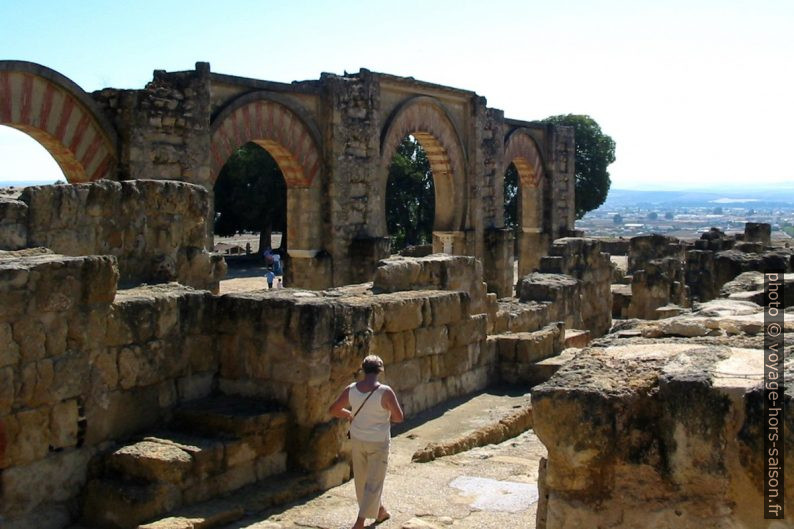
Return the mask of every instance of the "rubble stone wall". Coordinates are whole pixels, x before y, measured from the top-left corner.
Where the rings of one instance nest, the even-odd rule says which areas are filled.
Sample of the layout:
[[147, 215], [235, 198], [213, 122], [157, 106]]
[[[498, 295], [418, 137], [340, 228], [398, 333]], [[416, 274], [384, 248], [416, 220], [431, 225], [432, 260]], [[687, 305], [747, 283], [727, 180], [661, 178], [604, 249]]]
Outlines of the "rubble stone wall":
[[25, 188], [18, 201], [5, 201], [0, 204], [0, 248], [10, 250], [26, 247], [45, 247], [63, 255], [112, 255], [117, 258], [121, 283], [126, 285], [153, 282], [177, 281], [198, 288], [215, 290], [226, 269], [222, 259], [207, 252], [205, 248], [205, 220], [209, 210], [208, 194], [204, 188], [182, 182], [165, 182], [146, 180], [115, 182], [104, 180], [88, 184], [38, 186]]

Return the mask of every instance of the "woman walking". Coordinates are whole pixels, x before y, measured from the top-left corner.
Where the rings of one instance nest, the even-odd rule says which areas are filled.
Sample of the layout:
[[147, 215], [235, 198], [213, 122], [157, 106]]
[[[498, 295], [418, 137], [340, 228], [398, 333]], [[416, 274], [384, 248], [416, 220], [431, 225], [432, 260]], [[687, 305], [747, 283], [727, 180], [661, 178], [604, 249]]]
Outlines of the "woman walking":
[[364, 379], [346, 387], [328, 410], [334, 417], [350, 420], [350, 436], [352, 443], [352, 458], [355, 486], [359, 507], [358, 517], [352, 529], [364, 529], [365, 519], [375, 519], [375, 523], [381, 523], [391, 516], [380, 501], [387, 467], [390, 439], [390, 424], [402, 422], [404, 417], [394, 391], [388, 386], [378, 382], [378, 377], [385, 369], [381, 358], [371, 354], [362, 361], [361, 370], [364, 374]]

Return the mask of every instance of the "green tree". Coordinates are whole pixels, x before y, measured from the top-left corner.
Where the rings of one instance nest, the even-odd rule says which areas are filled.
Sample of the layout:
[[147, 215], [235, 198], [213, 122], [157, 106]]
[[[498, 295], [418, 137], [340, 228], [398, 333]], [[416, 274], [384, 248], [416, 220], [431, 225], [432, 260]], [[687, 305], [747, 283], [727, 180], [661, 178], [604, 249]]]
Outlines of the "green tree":
[[398, 251], [409, 245], [426, 244], [432, 242], [432, 233], [435, 214], [435, 196], [432, 173], [425, 151], [414, 137], [408, 136], [399, 145], [389, 168], [386, 196], [386, 217], [388, 231], [392, 239], [392, 251]]
[[598, 123], [589, 116], [569, 114], [548, 117], [542, 122], [557, 125], [573, 126], [575, 133], [575, 210], [576, 218], [580, 219], [587, 212], [597, 208], [605, 202], [611, 183], [609, 173], [607, 169], [610, 164], [615, 161], [615, 143], [611, 137], [603, 133]]
[[277, 163], [266, 150], [253, 143], [247, 143], [234, 152], [223, 167], [214, 188], [215, 219], [213, 232], [222, 236], [228, 236], [240, 231], [260, 232], [260, 250], [270, 244], [270, 235], [273, 230], [282, 232], [282, 247], [286, 249], [286, 184]]
[[503, 188], [504, 189], [505, 227], [514, 231], [518, 229], [518, 173], [515, 166], [512, 162], [505, 172]]

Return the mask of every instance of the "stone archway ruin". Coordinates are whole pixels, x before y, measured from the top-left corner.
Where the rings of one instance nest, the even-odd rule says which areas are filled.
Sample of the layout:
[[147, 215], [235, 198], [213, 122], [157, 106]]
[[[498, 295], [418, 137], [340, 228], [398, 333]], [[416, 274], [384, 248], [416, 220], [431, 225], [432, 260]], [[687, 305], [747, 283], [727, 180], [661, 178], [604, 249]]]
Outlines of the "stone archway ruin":
[[[500, 188], [505, 167], [514, 161], [522, 177], [523, 271], [547, 251], [551, 241], [573, 228], [573, 172], [572, 129], [506, 118], [501, 110], [487, 107], [485, 99], [474, 92], [366, 70], [344, 75], [323, 74], [316, 80], [284, 83], [212, 73], [208, 63], [197, 63], [194, 70], [171, 72], [156, 70], [150, 83], [140, 90], [104, 89], [88, 95], [62, 75], [42, 66], [16, 61], [0, 61], [0, 120], [33, 135], [58, 159], [70, 184], [103, 178], [133, 180], [176, 180], [211, 188], [222, 166], [235, 149], [250, 141], [266, 149], [277, 161], [287, 183], [288, 241], [295, 287], [320, 288], [370, 281], [379, 260], [389, 255], [385, 210], [388, 167], [399, 142], [409, 134], [417, 138], [427, 153], [435, 186], [434, 251], [482, 258], [486, 270], [512, 270], [513, 242], [504, 231]], [[511, 292], [512, 272], [488, 276], [489, 288], [499, 292]], [[204, 249], [212, 247], [212, 211], [206, 216]]]
[[298, 281], [302, 284], [311, 284], [310, 278], [305, 276], [310, 263], [322, 250], [322, 209], [323, 203], [322, 158], [319, 148], [319, 135], [309, 122], [299, 115], [300, 110], [290, 108], [290, 104], [270, 94], [256, 93], [234, 100], [213, 120], [211, 140], [211, 182], [215, 182], [225, 162], [235, 150], [246, 143], [251, 142], [267, 150], [277, 163], [285, 179], [287, 190], [287, 230], [288, 252], [291, 261], [288, 270], [290, 281]]
[[541, 154], [534, 140], [526, 129], [520, 128], [513, 131], [506, 139], [504, 161], [501, 172], [502, 176], [512, 162], [515, 166], [519, 176], [518, 181], [519, 188], [518, 201], [518, 219], [520, 228], [519, 241], [519, 277], [525, 275], [538, 267], [542, 251], [544, 198], [543, 193], [544, 172]]
[[[461, 233], [464, 227], [466, 194], [465, 155], [460, 136], [441, 103], [433, 98], [421, 96], [406, 101], [393, 112], [383, 132], [381, 142], [381, 163], [379, 188], [382, 194], [377, 198], [378, 203], [385, 203], [385, 192], [388, 175], [388, 167], [399, 143], [407, 136], [413, 135], [425, 150], [431, 168], [435, 191], [435, 213], [433, 243], [434, 250], [446, 253], [461, 253]], [[377, 216], [377, 221], [385, 232], [385, 205]]]
[[46, 67], [23, 61], [0, 61], [0, 125], [5, 125], [24, 132], [39, 142], [53, 157], [70, 183], [78, 183], [105, 179], [116, 179], [117, 141], [114, 129], [88, 94], [66, 77]]

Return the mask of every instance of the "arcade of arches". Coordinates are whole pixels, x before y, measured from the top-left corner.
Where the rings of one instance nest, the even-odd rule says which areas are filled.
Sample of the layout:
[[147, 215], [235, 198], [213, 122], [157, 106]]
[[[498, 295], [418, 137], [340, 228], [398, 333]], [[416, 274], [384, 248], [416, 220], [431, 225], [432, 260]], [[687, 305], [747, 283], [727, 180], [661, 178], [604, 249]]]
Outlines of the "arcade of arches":
[[[389, 165], [400, 142], [410, 134], [424, 147], [433, 175], [435, 205], [432, 238], [433, 251], [481, 257], [489, 289], [501, 297], [512, 293], [515, 246], [521, 274], [534, 270], [554, 239], [571, 232], [574, 219], [573, 132], [570, 128], [509, 119], [474, 92], [364, 70], [343, 76], [325, 73], [317, 80], [286, 84], [212, 73], [207, 63], [197, 63], [195, 70], [176, 72], [155, 71], [153, 80], [140, 90], [105, 89], [89, 94], [60, 73], [36, 64], [18, 61], [0, 61], [0, 122], [31, 135], [53, 155], [70, 184], [105, 179], [116, 180], [145, 179], [176, 180], [202, 185], [211, 192], [223, 165], [237, 148], [251, 142], [263, 147], [277, 161], [287, 187], [286, 206], [290, 284], [310, 289], [369, 281], [378, 261], [390, 253], [385, 204]], [[518, 172], [518, 245], [505, 225], [503, 201], [505, 169], [512, 163]], [[212, 214], [207, 219], [206, 249], [212, 246]]]

